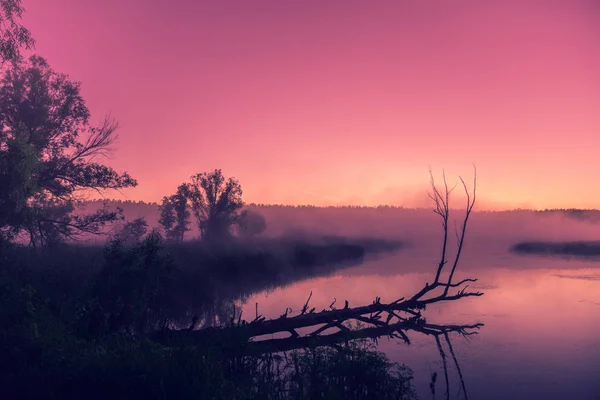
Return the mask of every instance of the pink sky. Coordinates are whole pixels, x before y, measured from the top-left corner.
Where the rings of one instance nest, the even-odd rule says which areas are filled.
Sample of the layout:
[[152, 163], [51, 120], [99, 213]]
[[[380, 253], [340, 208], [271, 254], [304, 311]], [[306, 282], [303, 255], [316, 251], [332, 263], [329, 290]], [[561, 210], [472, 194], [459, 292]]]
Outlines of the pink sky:
[[239, 179], [248, 202], [302, 204], [372, 204], [423, 205], [429, 167], [471, 177], [472, 162], [478, 166], [480, 207], [600, 207], [600, 3], [595, 0], [402, 1], [306, 0], [301, 1], [93, 0], [24, 0], [24, 22], [37, 40], [36, 50], [56, 69], [82, 82], [82, 91], [93, 114], [99, 121], [108, 111], [121, 122], [119, 145], [110, 162], [116, 169], [129, 171], [141, 185], [114, 197], [153, 201], [171, 192], [192, 174], [222, 167], [225, 174]]

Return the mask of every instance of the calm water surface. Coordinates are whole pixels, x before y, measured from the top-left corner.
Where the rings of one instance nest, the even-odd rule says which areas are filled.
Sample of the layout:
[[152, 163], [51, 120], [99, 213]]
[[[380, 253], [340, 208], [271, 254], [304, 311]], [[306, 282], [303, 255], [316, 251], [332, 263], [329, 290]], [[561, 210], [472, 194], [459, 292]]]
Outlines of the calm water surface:
[[[424, 314], [428, 322], [458, 324], [485, 323], [480, 333], [467, 339], [453, 335], [452, 343], [465, 379], [468, 394], [470, 399], [600, 399], [600, 262], [511, 255], [503, 249], [489, 249], [479, 246], [466, 250], [456, 278], [475, 277], [480, 280], [470, 287], [485, 292], [483, 297], [464, 299], [428, 308]], [[297, 314], [312, 290], [311, 305], [319, 310], [328, 307], [336, 297], [338, 304], [348, 299], [351, 307], [370, 303], [379, 295], [383, 301], [391, 301], [414, 292], [432, 279], [438, 253], [436, 249], [412, 248], [386, 257], [365, 260], [362, 265], [341, 271], [333, 275], [295, 283], [286, 287], [254, 295], [243, 305], [244, 315], [255, 315], [255, 303], [259, 302], [259, 312], [267, 317], [279, 317], [289, 305]], [[429, 383], [432, 372], [438, 372], [437, 398], [443, 398], [445, 388], [441, 359], [433, 338], [410, 332], [411, 346], [397, 340], [381, 339], [378, 347], [393, 360], [407, 365], [415, 372], [415, 383], [420, 398], [431, 398]], [[453, 364], [449, 358], [450, 390], [452, 398], [465, 398], [459, 391], [459, 379]]]

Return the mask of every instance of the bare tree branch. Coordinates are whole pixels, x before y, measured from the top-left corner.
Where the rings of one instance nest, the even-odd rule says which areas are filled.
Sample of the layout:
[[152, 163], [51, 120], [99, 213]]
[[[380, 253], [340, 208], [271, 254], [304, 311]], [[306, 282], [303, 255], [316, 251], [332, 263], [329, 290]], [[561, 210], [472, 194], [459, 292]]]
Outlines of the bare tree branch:
[[[476, 169], [474, 165], [473, 192], [473, 196], [471, 201], [471, 196], [467, 187], [462, 177], [459, 177], [465, 191], [467, 198], [466, 210], [466, 214], [463, 221], [460, 239], [458, 244], [458, 248], [454, 263], [448, 279], [448, 284], [450, 285], [459, 261], [463, 248], [467, 225], [470, 216], [474, 207], [476, 198], [476, 180], [477, 178]], [[443, 293], [447, 295], [449, 287], [447, 285]]]
[[[432, 190], [434, 194], [429, 196], [434, 200], [434, 212], [442, 218], [443, 234], [442, 253], [433, 283], [431, 285], [427, 283], [424, 288], [413, 296], [411, 300], [418, 300], [436, 289], [440, 287], [444, 288], [443, 295], [433, 298], [436, 301], [446, 297], [450, 287], [459, 287], [451, 283], [461, 256], [468, 222], [474, 206], [476, 198], [476, 170], [474, 166], [474, 175], [473, 194], [469, 193], [468, 189], [462, 177], [459, 177], [467, 196], [467, 200], [466, 213], [462, 223], [462, 229], [457, 241], [457, 253], [451, 268], [447, 282], [440, 282], [441, 275], [447, 263], [446, 257], [448, 237], [448, 222], [450, 213], [449, 202], [450, 192], [455, 188], [449, 189], [446, 180], [445, 173], [443, 174], [445, 191], [443, 195], [437, 187], [434, 180], [433, 175], [430, 170]], [[481, 294], [475, 293], [460, 293], [450, 298], [454, 299], [469, 296], [476, 296]], [[465, 280], [462, 283], [468, 282], [472, 280]]]

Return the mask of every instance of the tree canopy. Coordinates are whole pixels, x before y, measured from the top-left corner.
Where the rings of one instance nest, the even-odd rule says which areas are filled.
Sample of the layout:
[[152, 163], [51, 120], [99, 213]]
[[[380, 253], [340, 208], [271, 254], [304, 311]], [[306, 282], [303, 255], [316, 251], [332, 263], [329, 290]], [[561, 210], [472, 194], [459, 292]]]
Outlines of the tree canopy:
[[47, 245], [82, 232], [97, 233], [102, 225], [117, 218], [119, 213], [104, 208], [91, 215], [76, 215], [74, 211], [89, 191], [101, 192], [111, 189], [119, 189], [138, 185], [136, 181], [126, 173], [120, 173], [98, 161], [110, 151], [118, 124], [108, 116], [98, 127], [90, 123], [90, 113], [80, 93], [80, 84], [69, 79], [67, 75], [54, 72], [44, 58], [33, 56], [26, 60], [13, 61], [5, 70], [0, 82], [0, 232], [5, 239], [24, 232], [28, 234], [31, 244]]
[[213, 171], [197, 174], [191, 177], [191, 182], [188, 186], [188, 191], [192, 210], [197, 220], [200, 231], [203, 238], [209, 240], [218, 240], [227, 238], [231, 236], [231, 228], [238, 220], [240, 212], [244, 205], [242, 198], [242, 190], [240, 184], [236, 179], [231, 177], [226, 179], [219, 168]]
[[160, 206], [159, 205], [160, 217], [159, 222], [164, 229], [167, 239], [180, 242], [184, 239], [185, 232], [189, 231], [189, 221], [190, 213], [188, 203], [189, 194], [188, 191], [188, 187], [185, 183], [178, 187], [177, 192], [173, 195], [164, 197]]
[[126, 222], [124, 226], [120, 229], [116, 236], [119, 239], [125, 244], [130, 245], [134, 245], [140, 242], [147, 233], [149, 227], [147, 221], [142, 217], [135, 219], [131, 221]]
[[7, 61], [17, 61], [20, 57], [20, 52], [21, 48], [32, 49], [35, 43], [29, 31], [19, 23], [23, 12], [22, 0], [0, 0], [0, 63]]
[[241, 210], [244, 206], [241, 186], [235, 178], [225, 178], [220, 168], [209, 172], [199, 173], [192, 176], [190, 182], [181, 184], [174, 195], [165, 197], [159, 207], [160, 213], [159, 222], [162, 226], [169, 240], [182, 241], [184, 233], [189, 230], [189, 215], [193, 213], [199, 228], [202, 238], [206, 240], [218, 240], [227, 239], [233, 235], [232, 229], [242, 218]]

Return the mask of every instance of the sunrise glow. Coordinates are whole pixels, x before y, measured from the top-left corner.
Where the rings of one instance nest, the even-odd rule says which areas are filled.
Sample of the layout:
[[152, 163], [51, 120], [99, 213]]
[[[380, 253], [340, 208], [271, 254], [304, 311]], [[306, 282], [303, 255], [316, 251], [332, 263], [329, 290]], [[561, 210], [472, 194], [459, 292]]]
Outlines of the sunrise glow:
[[478, 167], [480, 208], [600, 207], [600, 186], [597, 182], [600, 141], [600, 8], [595, 0], [547, 1], [444, 1], [422, 2], [394, 1], [213, 1], [25, 0], [23, 21], [36, 39], [36, 52], [44, 55], [53, 68], [82, 82], [82, 93], [96, 120], [110, 112], [121, 124], [119, 142], [110, 162], [118, 171], [127, 171], [139, 180], [140, 186], [111, 197], [157, 202], [192, 174], [217, 168], [239, 179], [247, 202], [328, 205], [387, 205], [422, 206], [427, 201], [428, 167], [470, 177], [473, 163]]

